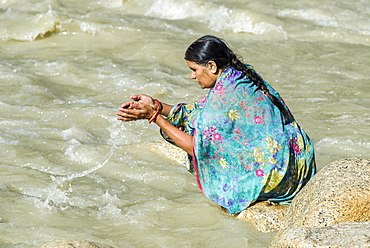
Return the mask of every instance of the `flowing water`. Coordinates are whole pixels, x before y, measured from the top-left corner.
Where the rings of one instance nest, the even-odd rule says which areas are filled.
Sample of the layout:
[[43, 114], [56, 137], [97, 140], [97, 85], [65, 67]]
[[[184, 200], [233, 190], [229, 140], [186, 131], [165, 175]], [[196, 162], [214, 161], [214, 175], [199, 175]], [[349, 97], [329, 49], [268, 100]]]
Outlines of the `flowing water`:
[[318, 168], [322, 167], [335, 160], [347, 157], [369, 157], [370, 139], [370, 1], [280, 0], [242, 1], [193, 0], [0, 0], [0, 152], [0, 247], [39, 247], [43, 244], [57, 239], [86, 239], [117, 247], [267, 247], [274, 233], [259, 233], [248, 223], [229, 217], [199, 192], [194, 177], [183, 167], [157, 151], [148, 147], [145, 142], [161, 141], [157, 126], [143, 121], [123, 123], [116, 120], [115, 113], [119, 105], [134, 94], [145, 93], [168, 103], [189, 102], [197, 100], [206, 93], [194, 82], [189, 79], [189, 71], [183, 58], [185, 50], [190, 43], [202, 35], [211, 34], [225, 38], [237, 53], [279, 91], [300, 124], [315, 143]]

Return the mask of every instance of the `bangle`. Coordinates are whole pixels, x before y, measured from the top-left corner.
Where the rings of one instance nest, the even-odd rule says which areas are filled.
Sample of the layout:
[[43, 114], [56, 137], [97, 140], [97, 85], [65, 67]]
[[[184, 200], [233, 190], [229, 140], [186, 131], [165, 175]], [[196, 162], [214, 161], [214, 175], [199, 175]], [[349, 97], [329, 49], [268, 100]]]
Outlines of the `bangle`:
[[155, 113], [149, 118], [148, 122], [151, 123], [156, 120], [157, 117], [162, 110], [163, 109], [163, 105], [162, 104], [159, 100], [155, 99], [153, 100], [156, 101], [157, 105], [157, 107]]
[[157, 110], [148, 121], [150, 123], [152, 123], [157, 117], [159, 113]]
[[163, 110], [163, 106], [161, 102], [157, 99], [154, 99], [154, 100], [157, 104], [158, 105], [156, 111], [161, 112]]

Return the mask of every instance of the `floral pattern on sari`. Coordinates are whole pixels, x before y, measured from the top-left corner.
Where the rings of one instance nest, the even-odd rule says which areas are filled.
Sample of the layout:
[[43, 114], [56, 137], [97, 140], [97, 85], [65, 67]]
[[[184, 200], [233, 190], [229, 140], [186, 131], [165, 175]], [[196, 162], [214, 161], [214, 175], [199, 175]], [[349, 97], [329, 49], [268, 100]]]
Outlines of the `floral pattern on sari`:
[[[187, 133], [193, 135], [193, 155], [190, 170], [195, 172], [199, 188], [208, 198], [227, 209], [231, 215], [242, 211], [254, 202], [265, 200], [274, 202], [289, 203], [291, 200], [316, 172], [313, 143], [294, 119], [284, 120], [280, 111], [269, 99], [266, 95], [259, 91], [243, 73], [229, 67], [221, 75], [214, 86], [202, 100], [189, 104], [182, 103], [173, 107], [167, 119], [171, 123]], [[285, 108], [289, 111], [287, 107], [279, 95], [266, 81], [265, 83], [270, 92], [280, 100]]]

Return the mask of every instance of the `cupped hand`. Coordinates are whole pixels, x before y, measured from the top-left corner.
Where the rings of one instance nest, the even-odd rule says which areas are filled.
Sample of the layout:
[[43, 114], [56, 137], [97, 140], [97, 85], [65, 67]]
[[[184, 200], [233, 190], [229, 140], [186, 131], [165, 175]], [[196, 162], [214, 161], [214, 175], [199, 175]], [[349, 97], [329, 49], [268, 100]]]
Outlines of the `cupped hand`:
[[[155, 111], [155, 109], [149, 104], [147, 104], [143, 103], [148, 101], [148, 99], [146, 95], [139, 95], [142, 96], [146, 96], [144, 97], [140, 97], [144, 99], [144, 101], [132, 101], [124, 103], [118, 110], [121, 112], [116, 112], [116, 114], [120, 117], [116, 118], [119, 120], [126, 121], [133, 121], [141, 119], [149, 119], [154, 115]], [[152, 98], [150, 97], [149, 97], [150, 100]]]
[[155, 104], [156, 104], [152, 97], [148, 95], [142, 94], [138, 95], [134, 95], [130, 97], [130, 98], [136, 102], [139, 102], [144, 104], [149, 105], [153, 108], [155, 109]]

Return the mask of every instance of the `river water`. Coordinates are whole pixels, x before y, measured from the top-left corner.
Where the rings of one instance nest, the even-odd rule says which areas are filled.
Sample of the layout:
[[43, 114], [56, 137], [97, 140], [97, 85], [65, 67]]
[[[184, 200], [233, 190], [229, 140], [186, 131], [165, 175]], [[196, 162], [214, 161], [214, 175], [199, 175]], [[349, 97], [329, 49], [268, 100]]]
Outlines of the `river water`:
[[194, 177], [182, 166], [144, 143], [162, 141], [157, 127], [144, 121], [122, 123], [116, 120], [115, 112], [121, 103], [128, 100], [130, 95], [144, 93], [168, 103], [189, 102], [197, 100], [206, 93], [194, 82], [189, 79], [190, 72], [183, 58], [185, 50], [190, 43], [202, 35], [211, 34], [223, 37], [237, 53], [279, 91], [300, 124], [315, 143], [318, 168], [322, 167], [335, 160], [346, 157], [369, 157], [370, 139], [370, 1], [280, 0], [243, 1], [191, 0], [0, 0], [0, 146], [2, 154], [0, 158], [0, 247], [39, 247], [43, 244], [57, 239], [86, 239], [117, 247], [267, 247], [274, 233], [260, 233], [248, 223], [229, 217], [199, 192]]

